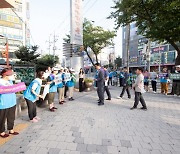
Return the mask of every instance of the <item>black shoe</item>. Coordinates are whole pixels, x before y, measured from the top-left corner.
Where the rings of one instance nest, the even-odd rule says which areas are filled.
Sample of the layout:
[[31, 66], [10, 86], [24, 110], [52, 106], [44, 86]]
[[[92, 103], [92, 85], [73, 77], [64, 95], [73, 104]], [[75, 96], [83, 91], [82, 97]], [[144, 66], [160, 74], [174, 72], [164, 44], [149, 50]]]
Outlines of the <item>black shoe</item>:
[[98, 106], [100, 106], [104, 105], [104, 103], [99, 103]]
[[130, 109], [130, 110], [137, 109], [137, 107], [133, 107], [131, 108]]
[[106, 100], [111, 100], [111, 98], [107, 98]]
[[142, 107], [139, 109], [146, 111], [147, 111], [147, 108], [146, 107]]
[[74, 99], [72, 96], [71, 98], [72, 102]]

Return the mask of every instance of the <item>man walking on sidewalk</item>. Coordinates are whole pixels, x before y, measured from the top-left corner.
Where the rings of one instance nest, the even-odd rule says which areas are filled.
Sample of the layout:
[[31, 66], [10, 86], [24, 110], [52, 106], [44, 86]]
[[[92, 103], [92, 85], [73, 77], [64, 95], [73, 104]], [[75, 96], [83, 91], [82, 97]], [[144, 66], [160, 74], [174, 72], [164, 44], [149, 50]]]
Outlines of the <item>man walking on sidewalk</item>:
[[142, 95], [142, 93], [143, 93], [145, 92], [144, 87], [144, 77], [142, 73], [143, 73], [143, 69], [142, 68], [138, 68], [136, 71], [137, 77], [134, 84], [133, 83], [133, 88], [135, 91], [135, 100], [134, 105], [131, 109], [131, 110], [136, 109], [139, 103], [139, 101], [140, 101], [143, 107], [142, 107], [139, 109], [146, 110], [147, 110], [147, 107], [144, 99]]
[[99, 63], [96, 63], [95, 66], [97, 70], [98, 71], [96, 80], [97, 82], [97, 91], [99, 99], [98, 105], [100, 105], [98, 106], [104, 105], [104, 76], [105, 72], [104, 74], [104, 69], [102, 69]]
[[120, 96], [119, 98], [118, 96], [119, 99], [122, 98], [126, 90], [129, 100], [131, 97], [131, 93], [130, 95], [129, 87], [131, 83], [130, 82], [130, 77], [128, 72], [127, 67], [124, 67], [123, 71], [124, 69], [124, 77], [122, 81], [123, 88], [121, 93]]

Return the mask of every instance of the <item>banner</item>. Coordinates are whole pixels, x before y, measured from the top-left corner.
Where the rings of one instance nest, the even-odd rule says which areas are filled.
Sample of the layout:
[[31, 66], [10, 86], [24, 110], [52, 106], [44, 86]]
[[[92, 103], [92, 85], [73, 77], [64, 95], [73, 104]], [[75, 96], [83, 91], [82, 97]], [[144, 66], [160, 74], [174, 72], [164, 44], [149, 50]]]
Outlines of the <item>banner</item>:
[[23, 82], [9, 86], [0, 86], [0, 94], [14, 93], [22, 91], [26, 89], [26, 86], [24, 82]]
[[180, 73], [173, 73], [175, 74], [170, 74], [170, 79], [180, 80]]
[[167, 77], [168, 73], [161, 73], [160, 72], [159, 77]]
[[71, 22], [71, 44], [83, 45], [83, 19], [82, 12], [83, 14], [82, 9], [82, 0], [71, 0], [71, 20], [70, 18]]

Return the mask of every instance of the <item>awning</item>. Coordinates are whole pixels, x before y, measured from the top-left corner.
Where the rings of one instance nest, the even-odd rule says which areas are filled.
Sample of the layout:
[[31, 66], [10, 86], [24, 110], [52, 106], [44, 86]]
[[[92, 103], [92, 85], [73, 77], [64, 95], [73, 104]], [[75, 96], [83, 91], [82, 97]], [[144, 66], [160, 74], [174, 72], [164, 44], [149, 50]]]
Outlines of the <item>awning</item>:
[[10, 3], [5, 0], [0, 0], [0, 9], [3, 8], [13, 8], [13, 7]]

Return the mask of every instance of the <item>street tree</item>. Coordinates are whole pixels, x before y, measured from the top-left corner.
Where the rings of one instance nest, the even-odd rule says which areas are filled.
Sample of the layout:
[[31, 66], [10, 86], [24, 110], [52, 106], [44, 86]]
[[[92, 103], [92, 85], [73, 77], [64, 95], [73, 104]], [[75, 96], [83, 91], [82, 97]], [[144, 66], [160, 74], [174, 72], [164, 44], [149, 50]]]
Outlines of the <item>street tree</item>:
[[169, 43], [174, 47], [178, 54], [177, 58], [176, 59], [176, 64], [179, 65], [180, 63], [180, 42], [179, 44], [180, 38], [180, 4], [179, 0], [124, 0], [114, 1], [115, 5], [112, 7], [116, 10], [112, 12], [109, 18], [115, 18], [116, 28], [118, 28], [121, 26], [125, 26], [133, 22], [136, 22], [136, 27], [137, 25], [138, 29], [137, 33], [142, 35], [154, 41], [164, 42], [165, 41]]
[[[102, 27], [98, 26], [94, 26], [90, 20], [85, 19], [83, 25], [83, 43], [84, 49], [92, 64], [94, 65], [92, 58], [87, 50], [88, 48], [89, 47], [94, 54], [96, 58], [96, 62], [100, 62], [98, 60], [98, 55], [101, 51], [104, 48], [108, 46], [113, 45], [113, 38], [116, 36], [115, 31], [105, 30]], [[66, 38], [62, 39], [67, 43], [70, 43], [70, 35], [66, 35]]]
[[48, 67], [52, 67], [58, 63], [59, 59], [59, 57], [57, 56], [47, 54], [47, 55], [42, 56], [42, 57], [37, 59], [36, 64], [36, 69], [39, 70], [44, 70], [44, 72], [47, 68]]
[[25, 46], [21, 46], [16, 52], [15, 50], [15, 54], [18, 59], [20, 59], [21, 62], [29, 63], [33, 64], [31, 63], [35, 63], [35, 62], [40, 55], [41, 54], [36, 53], [36, 52], [38, 48], [38, 46], [33, 46], [29, 47]]

